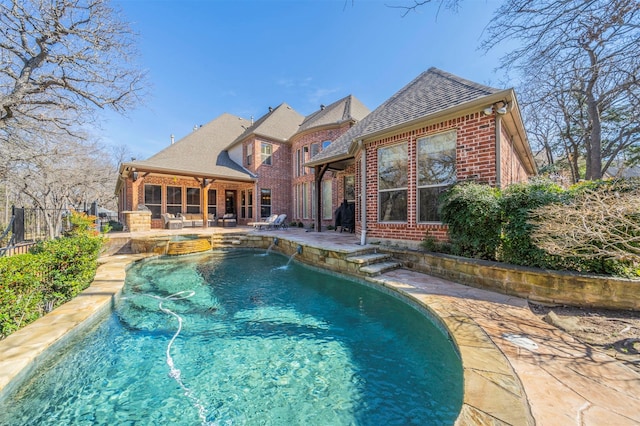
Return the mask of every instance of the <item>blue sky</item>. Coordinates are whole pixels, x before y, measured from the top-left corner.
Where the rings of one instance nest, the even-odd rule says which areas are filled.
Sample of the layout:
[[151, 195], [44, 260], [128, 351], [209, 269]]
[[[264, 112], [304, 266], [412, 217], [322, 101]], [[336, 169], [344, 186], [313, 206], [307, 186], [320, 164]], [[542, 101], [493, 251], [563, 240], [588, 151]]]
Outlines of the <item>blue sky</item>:
[[503, 52], [495, 51], [485, 54], [478, 49], [483, 32], [499, 2], [495, 0], [465, 0], [457, 13], [426, 5], [402, 18], [402, 11], [388, 7], [393, 4], [409, 4], [410, 0], [379, 0], [215, 1], [191, 1], [120, 0], [115, 2], [139, 36], [139, 65], [148, 72], [150, 86], [144, 103], [124, 117], [106, 112], [99, 135], [107, 145], [126, 145], [131, 154], [139, 159], [147, 158], [168, 145], [172, 134], [178, 140], [191, 132], [194, 126], [206, 123], [226, 112], [246, 118], [258, 118], [284, 101], [304, 116], [351, 93], [372, 110], [426, 69], [433, 66], [480, 83], [502, 88], [511, 86], [502, 73], [494, 71]]

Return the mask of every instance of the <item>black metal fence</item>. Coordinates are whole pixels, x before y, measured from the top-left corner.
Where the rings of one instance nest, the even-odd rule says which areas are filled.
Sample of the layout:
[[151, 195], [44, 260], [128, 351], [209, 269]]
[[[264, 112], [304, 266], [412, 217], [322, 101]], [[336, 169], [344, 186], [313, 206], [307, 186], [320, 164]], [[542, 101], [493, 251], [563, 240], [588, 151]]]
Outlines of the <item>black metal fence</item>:
[[12, 206], [12, 216], [10, 222], [4, 231], [0, 236], [0, 256], [25, 253], [39, 241], [57, 237], [61, 235], [68, 227], [68, 222], [65, 220], [60, 221], [56, 219], [60, 216], [66, 216], [66, 211], [56, 210], [52, 209], [20, 208]]

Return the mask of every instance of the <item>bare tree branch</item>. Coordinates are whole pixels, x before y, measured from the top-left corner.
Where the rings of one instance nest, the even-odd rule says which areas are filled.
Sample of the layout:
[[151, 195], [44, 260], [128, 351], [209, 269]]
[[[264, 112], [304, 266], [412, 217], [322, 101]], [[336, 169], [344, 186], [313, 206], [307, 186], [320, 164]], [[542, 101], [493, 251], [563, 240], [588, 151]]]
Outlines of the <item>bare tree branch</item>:
[[122, 112], [139, 102], [144, 85], [145, 74], [135, 67], [134, 34], [118, 13], [109, 6], [107, 0], [0, 0], [0, 56], [2, 60], [0, 67], [0, 140], [7, 140], [7, 134], [17, 127], [26, 128], [36, 123], [49, 122], [71, 134], [74, 128], [91, 119], [91, 110], [107, 108]]

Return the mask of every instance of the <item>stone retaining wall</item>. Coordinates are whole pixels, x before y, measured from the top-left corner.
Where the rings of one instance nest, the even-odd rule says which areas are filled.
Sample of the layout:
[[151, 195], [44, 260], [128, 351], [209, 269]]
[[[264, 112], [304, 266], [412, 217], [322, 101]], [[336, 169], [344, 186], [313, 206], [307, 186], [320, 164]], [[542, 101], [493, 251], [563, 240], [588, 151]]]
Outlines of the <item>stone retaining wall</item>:
[[467, 285], [525, 298], [532, 301], [594, 308], [640, 310], [640, 281], [604, 276], [587, 275], [563, 271], [555, 271], [523, 267], [496, 262], [485, 261], [440, 254], [388, 249], [384, 250], [401, 260], [407, 268]]

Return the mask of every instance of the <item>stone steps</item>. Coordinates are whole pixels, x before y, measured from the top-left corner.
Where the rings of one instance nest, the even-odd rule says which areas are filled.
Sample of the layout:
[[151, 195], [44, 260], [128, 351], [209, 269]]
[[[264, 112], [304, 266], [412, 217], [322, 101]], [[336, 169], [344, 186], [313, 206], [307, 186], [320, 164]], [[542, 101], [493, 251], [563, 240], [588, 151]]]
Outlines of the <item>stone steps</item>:
[[400, 262], [393, 260], [392, 256], [388, 254], [372, 252], [363, 253], [348, 257], [345, 260], [356, 265], [358, 271], [363, 274], [369, 276], [376, 276], [391, 270], [399, 268], [403, 265]]
[[359, 270], [362, 273], [368, 276], [376, 276], [386, 272], [400, 268], [402, 266], [400, 262], [394, 261], [386, 261], [384, 262], [376, 263], [361, 267]]

